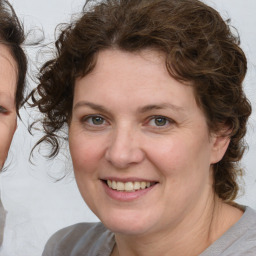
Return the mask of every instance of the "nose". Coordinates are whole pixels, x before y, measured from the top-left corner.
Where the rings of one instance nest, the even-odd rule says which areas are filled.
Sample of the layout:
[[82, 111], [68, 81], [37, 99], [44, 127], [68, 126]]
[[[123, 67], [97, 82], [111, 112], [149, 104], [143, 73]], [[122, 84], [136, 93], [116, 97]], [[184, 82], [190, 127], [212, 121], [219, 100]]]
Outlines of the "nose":
[[131, 131], [131, 129], [124, 129], [117, 131], [113, 132], [113, 134], [109, 144], [105, 153], [105, 157], [111, 164], [120, 169], [123, 169], [129, 167], [130, 165], [137, 164], [141, 162], [142, 162], [145, 157], [145, 154], [141, 147], [140, 141], [139, 140], [138, 135], [135, 131]]

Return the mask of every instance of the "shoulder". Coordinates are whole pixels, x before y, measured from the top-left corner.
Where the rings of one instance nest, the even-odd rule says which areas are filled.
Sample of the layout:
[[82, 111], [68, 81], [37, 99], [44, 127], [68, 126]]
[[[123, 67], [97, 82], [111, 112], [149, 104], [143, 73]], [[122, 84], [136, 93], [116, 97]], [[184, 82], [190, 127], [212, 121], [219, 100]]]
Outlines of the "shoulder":
[[199, 256], [216, 256], [220, 255], [225, 256], [244, 256], [242, 255], [251, 256], [256, 256], [256, 211], [249, 207], [245, 207], [245, 211], [243, 215], [239, 221], [234, 225], [207, 249]]
[[242, 255], [251, 256], [255, 256], [256, 254], [256, 214], [255, 210], [251, 209], [252, 208], [247, 207], [245, 212], [243, 218], [241, 218], [239, 222], [231, 228], [231, 232], [230, 236], [234, 236], [235, 240], [230, 247], [226, 249], [224, 254], [222, 255], [225, 256], [244, 256]]
[[60, 230], [53, 235], [48, 241], [43, 252], [43, 256], [69, 256], [92, 255], [99, 255], [101, 251], [105, 251], [103, 252], [106, 253], [101, 255], [109, 255], [113, 247], [115, 242], [113, 233], [106, 229], [102, 223], [79, 223]]
[[233, 255], [243, 255], [252, 256], [256, 255], [256, 211], [248, 207], [247, 206], [245, 213], [244, 212], [244, 217], [234, 230], [234, 234], [237, 234], [238, 238], [236, 242], [234, 243], [233, 250], [230, 250], [230, 252], [234, 251]]

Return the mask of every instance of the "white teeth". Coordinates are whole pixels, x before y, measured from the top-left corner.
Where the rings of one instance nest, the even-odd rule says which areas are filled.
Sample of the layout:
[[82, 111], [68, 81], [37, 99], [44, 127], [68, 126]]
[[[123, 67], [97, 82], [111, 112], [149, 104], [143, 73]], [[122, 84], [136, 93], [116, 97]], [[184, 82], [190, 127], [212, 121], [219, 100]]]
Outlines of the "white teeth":
[[134, 186], [132, 182], [126, 182], [124, 187], [125, 189], [123, 190], [128, 191], [132, 191], [134, 188]]
[[134, 182], [133, 186], [134, 184], [134, 190], [139, 190], [140, 188], [140, 182]]
[[126, 185], [122, 182], [117, 182], [117, 187], [116, 185], [117, 190], [122, 191], [124, 190], [125, 186]]
[[117, 183], [114, 181], [113, 180], [111, 186], [113, 189], [117, 189]]
[[146, 182], [141, 182], [141, 189], [145, 189], [146, 187]]
[[144, 181], [140, 182], [136, 181], [137, 182], [124, 182], [107, 180], [107, 183], [109, 187], [115, 190], [122, 191], [126, 191], [131, 192], [136, 190], [143, 189], [150, 187], [152, 184], [152, 183]]

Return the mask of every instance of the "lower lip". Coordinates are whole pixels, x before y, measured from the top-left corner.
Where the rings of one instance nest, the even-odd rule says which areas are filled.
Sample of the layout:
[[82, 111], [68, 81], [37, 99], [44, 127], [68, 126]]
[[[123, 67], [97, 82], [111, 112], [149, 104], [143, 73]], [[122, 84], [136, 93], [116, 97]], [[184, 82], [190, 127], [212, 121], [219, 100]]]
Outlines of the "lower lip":
[[104, 188], [108, 196], [115, 200], [127, 202], [125, 201], [132, 201], [137, 199], [140, 198], [145, 195], [154, 188], [156, 184], [144, 189], [137, 190], [133, 192], [129, 192], [114, 190], [109, 187], [105, 182], [102, 182]]

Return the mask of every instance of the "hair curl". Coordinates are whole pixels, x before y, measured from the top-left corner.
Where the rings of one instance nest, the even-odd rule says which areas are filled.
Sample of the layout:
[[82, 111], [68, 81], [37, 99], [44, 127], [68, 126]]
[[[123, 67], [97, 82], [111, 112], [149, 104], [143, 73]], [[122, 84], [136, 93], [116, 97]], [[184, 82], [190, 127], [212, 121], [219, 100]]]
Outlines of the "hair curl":
[[251, 106], [243, 91], [242, 84], [247, 68], [247, 63], [245, 55], [239, 46], [239, 37], [233, 34], [228, 23], [224, 22], [218, 12], [212, 8], [197, 0], [106, 0], [94, 5], [90, 5], [91, 1], [87, 1], [80, 18], [63, 28], [55, 44], [57, 49], [56, 57], [44, 64], [40, 71], [38, 87], [31, 93], [32, 105], [38, 107], [45, 117], [41, 120], [45, 134], [37, 143], [46, 142], [52, 144], [51, 158], [59, 152], [59, 138], [58, 133], [64, 125], [69, 123], [72, 114], [73, 94], [75, 80], [89, 73], [94, 68], [98, 51], [114, 47], [124, 51], [135, 52], [145, 49], [152, 49], [162, 52], [166, 57], [166, 67], [171, 76], [178, 80], [192, 84], [198, 104], [204, 112], [209, 126], [209, 131], [220, 132], [225, 126], [229, 132], [223, 136], [230, 136], [230, 144], [222, 160], [213, 166], [214, 174], [214, 189], [217, 195], [225, 201], [230, 203], [237, 196], [238, 190], [237, 176], [240, 174], [239, 163], [245, 148], [244, 138], [246, 131], [246, 124], [251, 111]]
[[16, 108], [17, 113], [19, 113], [19, 109], [24, 103], [24, 95], [25, 81], [27, 69], [27, 59], [25, 54], [22, 48], [22, 44], [24, 43], [25, 39], [24, 31], [23, 27], [19, 21], [13, 8], [8, 1], [4, 0], [0, 0], [0, 43], [6, 45], [9, 49], [15, 61], [16, 61], [18, 70], [17, 85], [15, 100]]

